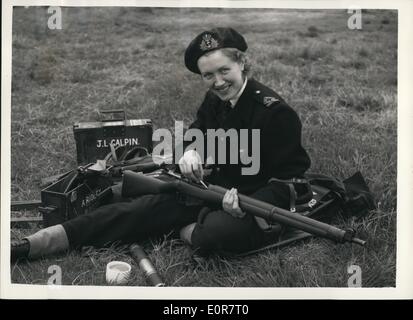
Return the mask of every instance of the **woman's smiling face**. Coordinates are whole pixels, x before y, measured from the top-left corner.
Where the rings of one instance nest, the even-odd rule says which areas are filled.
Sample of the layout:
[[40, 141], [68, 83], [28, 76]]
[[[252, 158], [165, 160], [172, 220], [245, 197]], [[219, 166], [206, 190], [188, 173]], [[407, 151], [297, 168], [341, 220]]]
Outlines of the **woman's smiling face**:
[[206, 54], [199, 58], [198, 65], [203, 80], [214, 93], [223, 101], [228, 101], [236, 97], [237, 94], [243, 86], [244, 80], [243, 70], [245, 64], [234, 61], [223, 53], [222, 50], [216, 50]]

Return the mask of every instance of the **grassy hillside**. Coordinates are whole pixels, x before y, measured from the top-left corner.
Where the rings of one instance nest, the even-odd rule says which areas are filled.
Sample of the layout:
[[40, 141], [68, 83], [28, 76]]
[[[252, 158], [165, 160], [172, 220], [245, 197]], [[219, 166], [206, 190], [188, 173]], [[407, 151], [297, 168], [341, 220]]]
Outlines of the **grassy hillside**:
[[[249, 45], [249, 53], [253, 63], [253, 76], [274, 89], [298, 112], [303, 124], [303, 142], [312, 159], [312, 171], [346, 178], [358, 170], [362, 172], [375, 196], [378, 209], [363, 220], [335, 221], [339, 227], [355, 227], [368, 242], [367, 248], [335, 244], [327, 240], [313, 239], [283, 248], [240, 259], [213, 258], [199, 262], [192, 260], [191, 251], [178, 240], [169, 237], [143, 244], [168, 286], [303, 287], [346, 287], [349, 276], [347, 267], [354, 264], [362, 267], [362, 287], [382, 287], [395, 286], [396, 256], [397, 70], [397, 13], [393, 11], [363, 11], [363, 30], [350, 30], [347, 26], [348, 13], [344, 10], [191, 9], [141, 8], [66, 8], [62, 10], [63, 30], [47, 29], [47, 8], [34, 8], [15, 8], [13, 16], [12, 107], [11, 140], [11, 200], [40, 199], [40, 179], [76, 168], [76, 153], [72, 127], [75, 122], [96, 120], [100, 109], [124, 109], [130, 119], [151, 118], [155, 128], [173, 128], [175, 120], [183, 120], [187, 126], [193, 118], [205, 90], [200, 78], [186, 70], [183, 63], [183, 53], [190, 40], [202, 30], [215, 26], [230, 26], [243, 33]], [[104, 285], [106, 263], [117, 258], [132, 263], [126, 252], [112, 248], [75, 252], [33, 262], [12, 264], [12, 281], [20, 283], [47, 284], [47, 267], [56, 263], [63, 269], [63, 284]], [[143, 274], [135, 267], [130, 285], [145, 285]], [[12, 229], [12, 237], [17, 238], [35, 231], [38, 226], [32, 225], [30, 229]]]

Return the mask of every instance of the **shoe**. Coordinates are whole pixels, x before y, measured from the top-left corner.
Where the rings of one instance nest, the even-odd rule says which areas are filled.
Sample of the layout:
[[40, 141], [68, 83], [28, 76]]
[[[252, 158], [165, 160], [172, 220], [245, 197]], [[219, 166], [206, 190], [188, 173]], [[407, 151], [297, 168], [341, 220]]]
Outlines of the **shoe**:
[[11, 242], [11, 262], [24, 258], [27, 259], [29, 254], [30, 248], [30, 242], [26, 239], [22, 239], [24, 240], [15, 240]]

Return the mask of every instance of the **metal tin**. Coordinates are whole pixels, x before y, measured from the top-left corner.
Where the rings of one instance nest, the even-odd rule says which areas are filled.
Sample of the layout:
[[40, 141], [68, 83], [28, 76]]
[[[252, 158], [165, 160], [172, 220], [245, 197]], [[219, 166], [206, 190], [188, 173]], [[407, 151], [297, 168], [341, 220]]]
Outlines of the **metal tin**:
[[103, 159], [111, 152], [110, 147], [111, 143], [115, 148], [124, 147], [125, 151], [137, 146], [145, 148], [152, 153], [152, 137], [153, 129], [151, 119], [134, 119], [126, 120], [124, 111], [120, 110], [108, 110], [106, 111], [101, 111], [101, 114], [114, 114], [119, 113], [124, 114], [122, 118], [101, 119], [101, 121], [91, 122], [82, 122], [74, 124], [73, 128], [74, 136], [76, 143], [77, 157], [77, 161], [79, 165], [90, 163], [100, 159]]

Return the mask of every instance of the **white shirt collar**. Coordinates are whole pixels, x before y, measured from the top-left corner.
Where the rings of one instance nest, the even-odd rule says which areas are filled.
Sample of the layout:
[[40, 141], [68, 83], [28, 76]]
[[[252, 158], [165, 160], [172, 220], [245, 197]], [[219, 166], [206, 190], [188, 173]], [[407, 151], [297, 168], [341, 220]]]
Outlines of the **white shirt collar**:
[[239, 91], [237, 95], [232, 99], [229, 100], [231, 104], [232, 109], [236, 104], [243, 92], [246, 86], [248, 80], [247, 77], [246, 77], [242, 87]]

